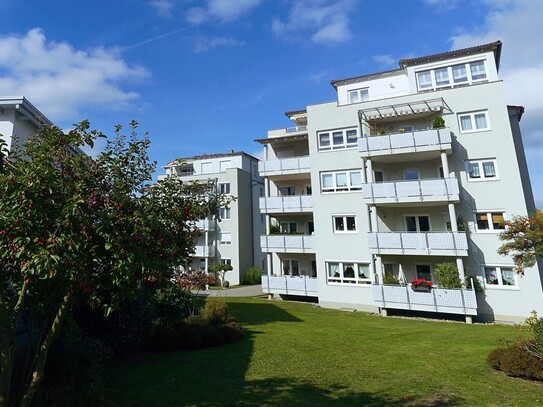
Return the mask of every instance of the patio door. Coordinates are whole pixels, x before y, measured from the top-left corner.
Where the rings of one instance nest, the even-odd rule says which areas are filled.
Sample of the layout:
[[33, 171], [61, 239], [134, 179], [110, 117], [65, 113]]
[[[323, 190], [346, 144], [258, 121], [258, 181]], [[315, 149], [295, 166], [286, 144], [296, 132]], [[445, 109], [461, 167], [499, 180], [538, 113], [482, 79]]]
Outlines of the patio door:
[[408, 232], [425, 232], [430, 231], [430, 217], [426, 215], [410, 215], [405, 217], [406, 229]]
[[418, 279], [424, 279], [428, 281], [432, 281], [430, 265], [416, 265], [416, 274]]

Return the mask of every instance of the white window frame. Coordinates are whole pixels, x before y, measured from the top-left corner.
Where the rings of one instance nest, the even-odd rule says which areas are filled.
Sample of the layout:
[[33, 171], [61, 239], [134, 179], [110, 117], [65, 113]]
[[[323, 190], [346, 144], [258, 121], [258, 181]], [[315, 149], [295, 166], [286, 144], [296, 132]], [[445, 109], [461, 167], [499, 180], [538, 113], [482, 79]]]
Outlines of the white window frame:
[[222, 182], [220, 183], [219, 184], [219, 190], [221, 194], [230, 194], [231, 188], [230, 182]]
[[[405, 231], [408, 232], [407, 227], [407, 218], [409, 217], [413, 217], [415, 218], [416, 226], [417, 231], [412, 231], [408, 233], [422, 233], [431, 232], [432, 230], [432, 224], [431, 217], [429, 213], [406, 213], [408, 214], [403, 214], [404, 219]], [[429, 230], [427, 231], [420, 231], [420, 217], [426, 217], [428, 218], [428, 222]]]
[[[353, 128], [337, 129], [322, 131], [317, 132], [318, 150], [319, 152], [328, 151], [332, 151], [353, 148], [357, 148], [358, 145], [359, 131], [357, 127], [351, 127]], [[354, 132], [356, 136], [356, 140], [348, 142], [347, 134]], [[328, 145], [323, 145], [321, 141], [321, 136], [325, 135], [329, 136], [328, 137]], [[335, 144], [334, 141], [335, 139], [339, 139], [341, 137], [342, 142]]]
[[220, 235], [220, 245], [231, 245], [232, 243], [232, 233], [230, 232], [221, 232]]
[[[519, 290], [518, 282], [519, 282], [517, 274], [513, 265], [486, 265], [486, 264], [482, 266], [482, 274], [485, 288], [492, 289]], [[504, 281], [502, 273], [502, 269], [506, 269], [512, 273], [513, 277], [513, 284], [504, 284]], [[494, 269], [495, 275], [495, 279], [496, 283], [489, 283], [487, 279], [487, 275], [486, 273], [487, 269]]]
[[[362, 191], [362, 170], [360, 169], [358, 170], [348, 170], [328, 172], [322, 172], [320, 177], [321, 179], [321, 194], [331, 193], [343, 192]], [[346, 180], [346, 185], [338, 185], [337, 178], [337, 174], [345, 174]], [[355, 173], [359, 173], [360, 185], [352, 184], [352, 177]], [[332, 186], [328, 187], [324, 187], [324, 177], [332, 177]]]
[[221, 258], [220, 263], [222, 265], [232, 265], [232, 260], [229, 258]]
[[220, 219], [223, 220], [230, 220], [231, 218], [231, 211], [230, 207], [221, 207], [220, 210]]
[[[488, 81], [488, 71], [486, 61], [487, 60], [481, 59], [460, 63], [456, 63], [451, 65], [439, 66], [430, 69], [426, 68], [415, 72], [415, 76], [418, 92], [425, 92], [435, 90], [468, 85], [484, 82]], [[476, 72], [481, 72], [484, 77], [474, 78], [472, 67], [482, 63], [483, 69]], [[456, 68], [457, 71], [459, 67], [465, 74], [460, 77], [457, 76], [460, 80], [455, 81], [454, 72]], [[441, 84], [438, 84], [438, 76], [435, 74], [439, 71], [444, 73], [439, 77], [443, 78], [447, 77], [447, 81], [443, 80]], [[427, 80], [421, 83], [421, 78], [425, 76]]]
[[[496, 159], [482, 159], [478, 160], [470, 160], [465, 162], [467, 180], [470, 182], [493, 181], [500, 179], [498, 170], [497, 161]], [[495, 175], [493, 176], [486, 176], [484, 166], [487, 163], [492, 163], [494, 167], [494, 171]], [[477, 165], [478, 167], [479, 177], [470, 177], [470, 165]]]
[[[281, 271], [282, 275], [295, 276], [299, 276], [301, 272], [300, 269], [300, 261], [297, 259], [282, 259], [281, 262]], [[295, 269], [293, 266], [295, 263], [297, 270], [295, 275], [294, 273]], [[287, 268], [289, 272], [288, 274], [285, 274], [285, 268]], [[284, 266], [286, 265], [287, 267]]]
[[[472, 133], [491, 130], [489, 118], [488, 111], [484, 110], [479, 111], [467, 112], [457, 114], [458, 124], [460, 133], [466, 134], [467, 133]], [[482, 128], [477, 128], [477, 122], [475, 116], [480, 115], [485, 115], [486, 127]], [[462, 129], [462, 118], [466, 118], [466, 117], [470, 119], [471, 129]]]
[[[357, 233], [358, 231], [357, 224], [356, 215], [352, 214], [342, 214], [340, 215], [332, 215], [332, 223], [333, 233], [336, 234], [350, 234]], [[352, 218], [354, 222], [354, 229], [352, 230], [348, 230], [346, 226], [350, 223], [347, 220], [347, 218]], [[343, 229], [337, 229], [336, 224], [336, 219], [340, 219], [341, 217], [343, 220]]]
[[[501, 214], [505, 222], [507, 220], [505, 211], [495, 210], [487, 211], [483, 211], [479, 210], [474, 213], [475, 220], [474, 222], [476, 231], [479, 233], [499, 233], [503, 232], [506, 228], [494, 228], [492, 220], [492, 214]], [[477, 215], [486, 215], [487, 217], [488, 228], [483, 228], [485, 229], [480, 228], [477, 219]]]
[[348, 92], [348, 96], [349, 104], [359, 103], [369, 101], [369, 87], [364, 87], [366, 88], [361, 88], [349, 90]]
[[[337, 261], [331, 260], [325, 262], [327, 281], [328, 284], [333, 285], [364, 285], [371, 286], [372, 283], [371, 266], [370, 262], [358, 261]], [[348, 266], [354, 266], [354, 277], [346, 277], [344, 271]], [[331, 277], [331, 265], [338, 265], [338, 268]], [[360, 267], [361, 266], [366, 267], [365, 273]], [[360, 273], [364, 273], [364, 277], [361, 277]]]

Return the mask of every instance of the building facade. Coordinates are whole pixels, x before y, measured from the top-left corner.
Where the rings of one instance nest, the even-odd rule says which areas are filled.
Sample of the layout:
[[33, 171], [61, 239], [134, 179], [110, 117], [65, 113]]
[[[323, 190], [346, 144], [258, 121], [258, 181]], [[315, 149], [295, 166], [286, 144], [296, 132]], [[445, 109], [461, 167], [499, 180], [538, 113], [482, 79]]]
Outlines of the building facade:
[[[399, 60], [400, 69], [332, 81], [338, 97], [334, 102], [310, 105], [305, 110], [286, 112], [296, 127], [269, 131], [267, 138], [256, 140], [264, 145], [264, 160], [258, 165], [265, 182], [265, 197], [260, 198], [260, 209], [266, 216], [266, 234], [261, 237], [261, 247], [267, 258], [267, 272], [263, 284], [264, 293], [313, 297], [324, 307], [389, 312], [400, 310], [466, 315], [466, 320], [523, 321], [532, 310], [543, 312], [542, 272], [537, 266], [527, 270], [523, 277], [515, 275], [513, 259], [496, 254], [504, 221], [518, 215], [534, 214], [535, 209], [519, 126], [524, 108], [506, 105], [502, 82], [498, 76], [502, 43], [498, 42], [435, 55]], [[454, 263], [461, 279], [478, 279], [486, 291], [477, 295], [473, 290], [434, 288], [427, 293], [414, 291], [410, 284], [413, 279], [434, 280], [434, 268], [441, 263]]]
[[227, 207], [221, 208], [218, 216], [220, 220], [216, 220], [214, 216], [198, 219], [197, 225], [201, 232], [196, 242], [196, 251], [192, 258], [191, 264], [187, 265], [190, 269], [208, 271], [210, 266], [217, 264], [232, 264], [233, 270], [226, 273], [225, 279], [232, 285], [240, 284], [244, 272], [251, 267], [263, 268], [262, 257], [258, 238], [263, 230], [264, 225], [258, 207], [258, 199], [263, 190], [263, 182], [258, 173], [257, 159], [243, 152], [229, 152], [231, 153], [203, 155], [177, 159], [164, 166], [166, 174], [158, 177], [176, 176], [181, 178], [185, 181], [214, 181], [217, 190], [224, 194], [230, 195], [235, 198]]

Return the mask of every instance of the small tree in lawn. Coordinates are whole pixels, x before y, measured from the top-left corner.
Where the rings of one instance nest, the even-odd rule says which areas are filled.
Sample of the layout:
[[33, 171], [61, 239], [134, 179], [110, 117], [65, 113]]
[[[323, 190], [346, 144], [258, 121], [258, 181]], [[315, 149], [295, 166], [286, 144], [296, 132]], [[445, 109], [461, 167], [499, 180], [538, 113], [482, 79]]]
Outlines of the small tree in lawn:
[[[73, 301], [80, 297], [107, 313], [118, 307], [142, 279], [158, 279], [164, 271], [184, 262], [194, 250], [194, 237], [197, 232], [194, 221], [200, 213], [215, 213], [224, 203], [221, 196], [213, 192], [211, 185], [185, 184], [176, 179], [167, 179], [152, 187], [148, 185], [155, 167], [147, 155], [149, 139], [136, 137], [136, 122], [131, 122], [131, 134], [129, 138], [122, 135], [120, 125], [116, 130], [116, 137], [95, 160], [81, 154], [74, 154], [74, 147], [92, 146], [101, 133], [89, 130], [89, 122], [83, 122], [66, 135], [58, 127], [42, 127], [25, 147], [24, 157], [16, 152], [0, 156], [0, 331], [0, 406], [11, 404], [29, 405], [42, 378], [48, 352]], [[16, 328], [26, 323], [30, 336], [37, 328], [45, 334], [40, 336], [34, 353], [30, 355], [24, 387], [19, 398], [9, 399], [14, 357], [14, 343]], [[29, 321], [39, 321], [28, 326]]]
[[541, 210], [537, 209], [536, 214], [530, 217], [524, 216], [518, 216], [509, 221], [505, 221], [505, 230], [499, 234], [500, 240], [507, 241], [498, 249], [498, 253], [502, 255], [512, 255], [516, 265], [515, 271], [523, 276], [525, 268], [533, 267], [539, 259], [543, 258], [543, 214]]
[[224, 287], [225, 285], [225, 278], [226, 272], [233, 270], [233, 268], [231, 264], [217, 264], [210, 267], [210, 271], [214, 273], [218, 274], [221, 281], [221, 286]]

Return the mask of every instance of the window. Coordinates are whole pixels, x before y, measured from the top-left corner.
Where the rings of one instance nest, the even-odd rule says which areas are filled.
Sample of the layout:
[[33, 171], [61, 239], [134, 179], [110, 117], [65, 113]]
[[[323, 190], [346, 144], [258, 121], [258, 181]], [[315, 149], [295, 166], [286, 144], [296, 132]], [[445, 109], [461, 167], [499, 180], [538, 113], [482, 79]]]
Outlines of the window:
[[327, 274], [327, 279], [328, 283], [347, 284], [371, 284], [371, 277], [369, 265], [368, 263], [347, 262], [326, 262]]
[[222, 258], [220, 262], [221, 262], [221, 265], [231, 265], [231, 259], [226, 258]]
[[430, 225], [429, 216], [425, 215], [405, 215], [406, 230], [409, 232], [425, 232], [430, 231]]
[[351, 129], [347, 129], [323, 132], [318, 133], [319, 151], [325, 151], [349, 148], [353, 148], [357, 147], [358, 131], [356, 128]]
[[496, 159], [490, 159], [488, 160], [484, 160], [470, 161], [466, 162], [467, 175], [469, 181], [488, 180], [494, 180], [498, 179]]
[[363, 89], [358, 89], [352, 90], [348, 92], [349, 103], [351, 104], [355, 103], [364, 102], [369, 100], [369, 89], [367, 88], [361, 88]]
[[229, 207], [223, 207], [225, 208], [220, 208], [220, 219], [224, 220], [228, 220], [231, 219], [231, 211]]
[[485, 63], [483, 60], [473, 62], [441, 67], [417, 72], [416, 75], [418, 90], [423, 91], [433, 90], [443, 88], [454, 86], [461, 86], [486, 80], [487, 78]]
[[206, 268], [206, 260], [202, 258], [200, 259], [199, 260], [199, 270], [204, 270], [205, 272]]
[[343, 215], [339, 216], [333, 216], [334, 233], [356, 232], [356, 217], [348, 215], [344, 216]]
[[419, 178], [419, 173], [417, 169], [407, 169], [405, 170], [404, 171], [404, 180], [418, 180]]
[[282, 267], [283, 275], [287, 275], [298, 276], [299, 274], [299, 264], [298, 260], [294, 260], [284, 259], [286, 260], [282, 260]]
[[461, 132], [464, 133], [474, 132], [484, 130], [489, 130], [490, 128], [488, 122], [488, 113], [485, 111], [478, 111], [480, 112], [475, 112], [463, 114], [459, 114], [458, 117]]
[[323, 193], [330, 192], [353, 191], [362, 189], [362, 178], [360, 170], [354, 170], [352, 171], [339, 171], [335, 172], [321, 173], [321, 190]]
[[504, 288], [505, 287], [515, 287], [517, 284], [516, 276], [514, 271], [512, 267], [503, 267], [485, 266], [484, 268], [483, 266], [485, 282], [487, 286]]
[[293, 186], [283, 186], [278, 188], [279, 194], [281, 196], [291, 196], [295, 195], [295, 187]]
[[280, 225], [280, 231], [282, 234], [286, 234], [297, 233], [297, 223], [295, 222], [281, 222]]
[[432, 279], [431, 274], [431, 270], [429, 265], [422, 265], [418, 264], [420, 265], [416, 265], [416, 273], [417, 279], [424, 279], [427, 281], [431, 281]]
[[221, 195], [222, 194], [230, 194], [230, 183], [219, 183], [219, 187]]
[[505, 229], [504, 223], [505, 221], [503, 212], [481, 212], [476, 214], [476, 223], [478, 231], [501, 231]]
[[220, 235], [220, 244], [223, 245], [231, 245], [232, 237], [231, 232], [221, 232]]

